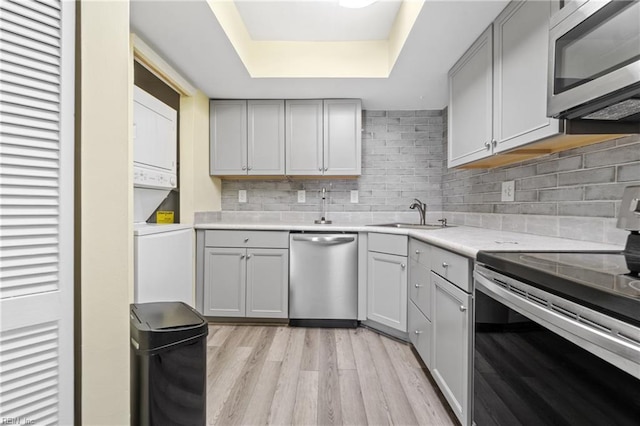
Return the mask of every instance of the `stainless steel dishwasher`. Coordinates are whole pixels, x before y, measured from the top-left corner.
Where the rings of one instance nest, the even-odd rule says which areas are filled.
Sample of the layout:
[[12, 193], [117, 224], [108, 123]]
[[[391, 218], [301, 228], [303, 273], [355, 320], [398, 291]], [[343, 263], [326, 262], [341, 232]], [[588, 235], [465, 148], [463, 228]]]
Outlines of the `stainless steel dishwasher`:
[[310, 326], [357, 327], [358, 287], [358, 235], [341, 233], [290, 233], [290, 285], [289, 308], [290, 326]]

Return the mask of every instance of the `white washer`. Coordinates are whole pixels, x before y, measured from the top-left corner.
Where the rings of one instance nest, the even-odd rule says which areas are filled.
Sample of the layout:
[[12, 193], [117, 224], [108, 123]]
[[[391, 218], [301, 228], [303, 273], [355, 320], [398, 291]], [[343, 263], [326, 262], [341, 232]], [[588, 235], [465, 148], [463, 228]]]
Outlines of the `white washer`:
[[177, 184], [177, 111], [138, 87], [134, 87], [134, 161], [133, 165], [134, 205], [134, 303], [140, 303], [170, 301], [180, 301], [194, 307], [194, 231], [191, 226], [178, 224], [147, 224], [146, 221]]
[[194, 282], [193, 278], [194, 264], [193, 252], [194, 248], [193, 226], [179, 224], [134, 224], [134, 254], [135, 258], [134, 275], [134, 303], [158, 302], [167, 301], [181, 301], [195, 308], [194, 297]]

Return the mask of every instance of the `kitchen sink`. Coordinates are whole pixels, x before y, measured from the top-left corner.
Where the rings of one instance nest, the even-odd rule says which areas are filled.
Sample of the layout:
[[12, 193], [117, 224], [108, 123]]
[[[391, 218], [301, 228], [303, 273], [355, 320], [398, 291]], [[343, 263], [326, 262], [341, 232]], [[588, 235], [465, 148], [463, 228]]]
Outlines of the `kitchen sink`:
[[448, 228], [453, 226], [450, 225], [443, 226], [442, 224], [425, 224], [423, 225], [419, 224], [405, 223], [401, 223], [395, 222], [397, 223], [374, 224], [368, 226], [375, 226], [395, 228], [406, 229], [422, 229], [426, 230]]

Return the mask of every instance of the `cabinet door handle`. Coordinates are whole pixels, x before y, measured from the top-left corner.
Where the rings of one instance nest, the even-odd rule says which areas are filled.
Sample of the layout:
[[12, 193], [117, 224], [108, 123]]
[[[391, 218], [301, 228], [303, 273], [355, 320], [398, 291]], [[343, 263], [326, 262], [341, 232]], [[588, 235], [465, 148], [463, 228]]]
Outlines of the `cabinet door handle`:
[[243, 254], [239, 256], [241, 257], [239, 258], [244, 259], [245, 257], [245, 255]]
[[416, 287], [414, 288], [421, 288], [424, 286], [416, 283], [414, 286]]
[[421, 334], [424, 332], [420, 330], [416, 330], [413, 332], [417, 335]]
[[242, 166], [242, 170], [246, 170], [248, 168], [246, 166]]
[[250, 166], [246, 169], [251, 170], [252, 170], [252, 167]]
[[247, 259], [250, 259], [252, 256], [253, 255], [249, 254], [247, 255]]
[[449, 264], [445, 262], [442, 262], [442, 267], [445, 268], [449, 267]]
[[326, 167], [325, 166], [324, 171], [328, 171], [328, 167]]
[[498, 140], [494, 139], [491, 141], [493, 147], [495, 148], [496, 147], [498, 142], [496, 141]]
[[323, 169], [322, 168], [322, 167], [318, 168], [318, 169], [321, 173]]
[[490, 150], [491, 148], [491, 142], [488, 141], [484, 143], [484, 145], [486, 149], [486, 150]]
[[400, 264], [402, 265], [400, 265], [402, 269], [403, 269], [407, 266], [403, 263]]
[[244, 241], [245, 243], [249, 241], [249, 238], [244, 238]]
[[467, 309], [468, 308], [463, 305], [460, 305], [460, 308], [459, 308], [461, 312], [465, 312]]
[[420, 254], [420, 250], [416, 249], [415, 252], [416, 254]]

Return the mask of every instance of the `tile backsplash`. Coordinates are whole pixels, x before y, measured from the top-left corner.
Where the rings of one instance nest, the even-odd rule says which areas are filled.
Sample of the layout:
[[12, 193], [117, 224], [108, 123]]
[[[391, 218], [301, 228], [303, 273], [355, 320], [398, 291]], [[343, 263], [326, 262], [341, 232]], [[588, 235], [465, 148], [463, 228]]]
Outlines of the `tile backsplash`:
[[[627, 233], [614, 227], [624, 187], [631, 184], [640, 184], [640, 135], [634, 135], [549, 155], [528, 161], [492, 169], [447, 169], [446, 110], [418, 111], [363, 111], [362, 160], [362, 176], [349, 179], [222, 180], [222, 216], [260, 211], [259, 218], [278, 220], [309, 220], [317, 216], [321, 209], [320, 190], [325, 186], [328, 190], [328, 216], [347, 222], [372, 223], [387, 218], [408, 222], [418, 214], [407, 209], [413, 198], [418, 198], [427, 203], [432, 221], [445, 215], [452, 223], [495, 229], [619, 244], [623, 244]], [[515, 201], [501, 202], [501, 188], [504, 181], [515, 181]], [[247, 203], [238, 203], [238, 192], [241, 188], [247, 191]], [[350, 203], [350, 190], [359, 190], [359, 203]], [[306, 190], [306, 203], [297, 203], [298, 190]]]
[[[634, 135], [549, 155], [528, 161], [493, 169], [463, 170], [445, 169], [442, 182], [443, 196], [443, 210], [451, 212], [461, 212], [555, 216], [571, 216], [609, 218], [617, 217], [624, 187], [631, 184], [640, 184], [640, 135]], [[501, 202], [501, 186], [504, 181], [515, 181], [515, 202]]]
[[[429, 210], [436, 211], [442, 210], [442, 197], [441, 180], [445, 164], [444, 125], [442, 111], [363, 111], [362, 158], [362, 176], [351, 179], [298, 179], [292, 178], [285, 180], [222, 180], [222, 211], [266, 211], [321, 212], [321, 188], [326, 187], [328, 191], [328, 211], [333, 212], [361, 212], [406, 211], [413, 198], [418, 198], [427, 203]], [[247, 203], [238, 203], [238, 190], [247, 190]], [[359, 190], [359, 203], [350, 203], [350, 190]], [[297, 203], [299, 190], [306, 190], [306, 203]]]

